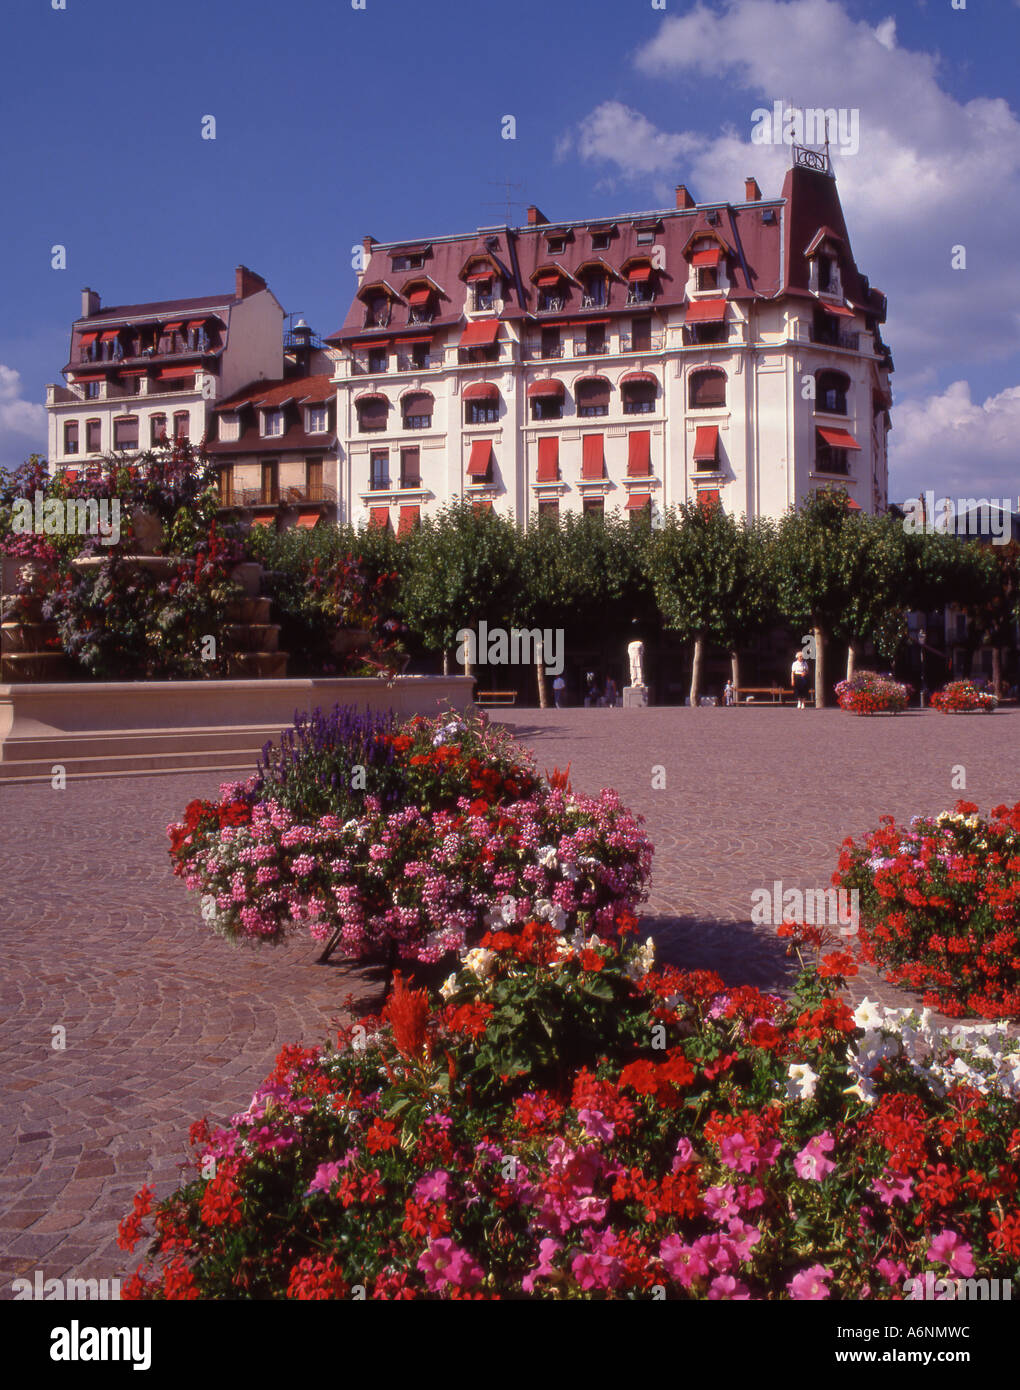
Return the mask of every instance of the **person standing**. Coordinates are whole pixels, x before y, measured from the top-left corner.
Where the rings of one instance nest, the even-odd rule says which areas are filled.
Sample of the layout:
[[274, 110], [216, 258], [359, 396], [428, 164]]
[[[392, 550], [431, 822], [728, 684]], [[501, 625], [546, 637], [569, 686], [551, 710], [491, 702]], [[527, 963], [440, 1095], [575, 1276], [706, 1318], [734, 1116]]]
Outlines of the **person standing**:
[[736, 702], [736, 691], [732, 680], [728, 680], [725, 685], [723, 693], [724, 705], [728, 707], [734, 706]]
[[558, 675], [553, 682], [554, 700], [555, 708], [562, 709], [566, 690], [566, 682], [562, 675]]
[[791, 668], [791, 683], [797, 699], [797, 709], [804, 709], [808, 707], [806, 703], [809, 692], [809, 681], [810, 671], [803, 651], [798, 651]]

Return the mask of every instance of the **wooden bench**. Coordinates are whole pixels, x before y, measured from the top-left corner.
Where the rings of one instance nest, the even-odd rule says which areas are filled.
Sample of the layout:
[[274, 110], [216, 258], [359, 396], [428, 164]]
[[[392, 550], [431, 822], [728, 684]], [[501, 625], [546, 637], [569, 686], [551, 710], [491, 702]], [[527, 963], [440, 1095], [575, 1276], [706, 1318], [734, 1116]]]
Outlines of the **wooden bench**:
[[517, 691], [478, 691], [474, 698], [474, 703], [478, 705], [492, 705], [512, 706], [516, 704]]
[[[798, 697], [793, 689], [777, 686], [768, 687], [736, 687], [736, 701], [738, 705], [748, 703], [747, 696], [762, 697], [769, 697], [752, 699], [749, 703], [781, 705], [787, 701], [796, 701]], [[809, 691], [804, 698], [813, 704], [814, 696], [813, 691]]]

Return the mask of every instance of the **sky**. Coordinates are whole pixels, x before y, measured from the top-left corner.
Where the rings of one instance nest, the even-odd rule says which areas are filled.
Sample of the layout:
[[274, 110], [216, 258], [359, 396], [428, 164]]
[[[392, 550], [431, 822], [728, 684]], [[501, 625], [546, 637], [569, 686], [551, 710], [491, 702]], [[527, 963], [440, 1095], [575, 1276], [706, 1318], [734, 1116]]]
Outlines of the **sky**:
[[[0, 465], [11, 467], [45, 446], [45, 383], [58, 381], [85, 284], [110, 305], [225, 292], [239, 262], [263, 275], [282, 304], [324, 334], [339, 328], [355, 287], [351, 250], [367, 233], [385, 241], [461, 233], [508, 220], [520, 223], [533, 202], [553, 221], [672, 206], [674, 184], [684, 181], [698, 200], [742, 200], [744, 176], [755, 175], [767, 197], [779, 194], [790, 149], [752, 143], [753, 112], [776, 102], [857, 112], [859, 148], [844, 140], [832, 158], [857, 264], [889, 298], [884, 335], [894, 354], [890, 495], [1017, 496], [1020, 423], [1020, 101], [1015, 56], [1020, 50], [1020, 0], [513, 0], [503, 5], [467, 0], [178, 0], [167, 6], [130, 0], [7, 0], [0, 63], [0, 181], [5, 209], [0, 260]], [[215, 140], [202, 139], [204, 118], [215, 116]], [[65, 247], [66, 269], [52, 266], [57, 246]]]

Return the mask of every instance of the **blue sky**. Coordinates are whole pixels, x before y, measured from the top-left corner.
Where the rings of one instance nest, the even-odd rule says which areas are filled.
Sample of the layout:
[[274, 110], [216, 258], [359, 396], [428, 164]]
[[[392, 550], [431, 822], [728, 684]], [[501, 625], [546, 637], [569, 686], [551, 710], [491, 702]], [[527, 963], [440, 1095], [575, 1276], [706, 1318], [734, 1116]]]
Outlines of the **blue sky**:
[[[287, 310], [301, 311], [320, 333], [339, 326], [354, 286], [350, 249], [367, 232], [383, 240], [458, 232], [505, 219], [508, 180], [514, 221], [535, 201], [551, 218], [590, 216], [670, 204], [675, 182], [686, 181], [698, 198], [741, 198], [745, 174], [756, 174], [766, 194], [778, 193], [788, 150], [751, 146], [752, 109], [778, 100], [859, 110], [861, 150], [835, 157], [840, 190], [859, 264], [890, 299], [887, 338], [896, 355], [892, 495], [927, 489], [1017, 494], [1020, 423], [1020, 260], [1014, 251], [1020, 216], [1020, 125], [1014, 55], [1020, 50], [1020, 7], [1012, 0], [969, 0], [963, 11], [942, 0], [708, 0], [653, 9], [651, 0], [526, 0], [500, 6], [469, 0], [368, 0], [363, 11], [344, 0], [176, 0], [168, 7], [125, 0], [8, 1], [0, 63], [5, 217], [0, 272], [0, 463], [11, 465], [45, 444], [44, 384], [57, 378], [85, 283], [110, 304], [207, 293], [229, 288], [238, 261], [262, 273]], [[66, 246], [67, 270], [49, 266], [54, 244]], [[952, 246], [966, 246], [967, 269], [950, 268]], [[199, 138], [206, 114], [217, 117], [216, 141]], [[501, 118], [515, 115], [517, 139], [501, 139]]]

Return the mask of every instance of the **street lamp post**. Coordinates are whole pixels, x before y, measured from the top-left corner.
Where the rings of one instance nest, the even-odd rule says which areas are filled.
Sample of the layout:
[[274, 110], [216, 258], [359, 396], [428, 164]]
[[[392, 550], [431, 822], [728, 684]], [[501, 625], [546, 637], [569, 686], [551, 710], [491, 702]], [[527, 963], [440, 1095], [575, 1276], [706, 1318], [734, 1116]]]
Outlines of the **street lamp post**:
[[921, 709], [925, 708], [926, 685], [925, 674], [925, 650], [927, 634], [926, 629], [922, 627], [919, 631], [918, 636], [920, 647], [920, 663], [921, 667], [920, 688], [919, 696]]

